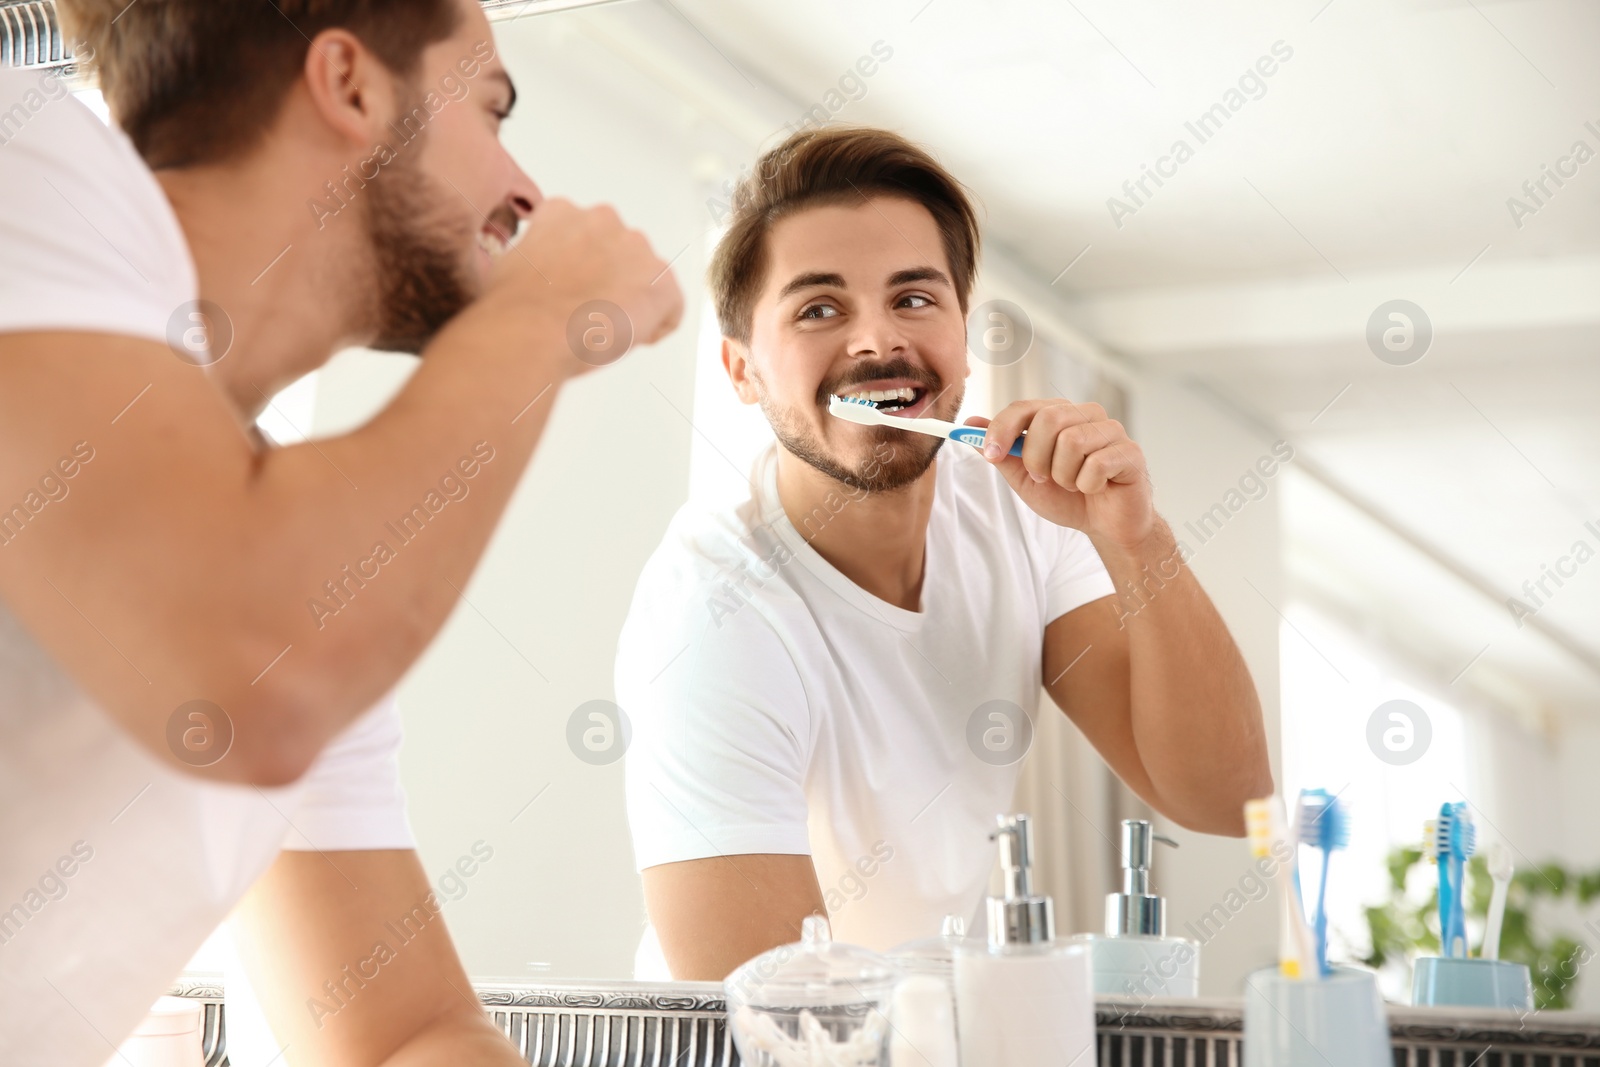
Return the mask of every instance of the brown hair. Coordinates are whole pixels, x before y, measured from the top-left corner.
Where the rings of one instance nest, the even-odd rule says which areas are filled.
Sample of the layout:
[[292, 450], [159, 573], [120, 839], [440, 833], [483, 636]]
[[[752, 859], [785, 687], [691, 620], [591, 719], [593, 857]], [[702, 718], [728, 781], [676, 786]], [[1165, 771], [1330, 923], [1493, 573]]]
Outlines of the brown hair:
[[357, 36], [392, 72], [403, 78], [413, 76], [424, 46], [451, 35], [461, 14], [454, 0], [145, 0], [129, 5], [123, 0], [60, 0], [61, 13], [69, 36], [80, 42], [78, 54], [89, 56], [111, 112], [151, 168], [187, 166], [229, 159], [254, 146], [276, 116], [291, 86], [300, 75], [310, 40], [325, 29], [341, 26]]
[[963, 186], [926, 151], [897, 134], [883, 129], [836, 126], [801, 130], [761, 157], [732, 194], [729, 227], [714, 251], [708, 271], [709, 284], [723, 335], [748, 344], [751, 332], [753, 308], [764, 279], [766, 235], [773, 224], [790, 213], [807, 207], [863, 199], [874, 194], [900, 197], [918, 202], [931, 213], [940, 231], [961, 307], [964, 313], [977, 268], [980, 240], [976, 211]]

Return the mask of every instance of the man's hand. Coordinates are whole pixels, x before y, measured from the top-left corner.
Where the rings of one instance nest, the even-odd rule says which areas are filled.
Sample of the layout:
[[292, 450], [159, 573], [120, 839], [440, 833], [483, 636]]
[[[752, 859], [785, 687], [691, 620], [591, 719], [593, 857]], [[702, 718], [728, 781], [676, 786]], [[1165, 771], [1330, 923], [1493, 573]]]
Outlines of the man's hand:
[[[486, 321], [504, 321], [544, 339], [554, 334], [558, 343], [551, 348], [563, 354], [556, 367], [566, 376], [575, 376], [621, 357], [629, 345], [654, 344], [675, 330], [682, 318], [684, 299], [671, 266], [656, 255], [642, 232], [627, 228], [610, 205], [582, 208], [563, 198], [542, 200], [529, 219], [520, 241], [500, 259], [484, 294], [464, 314]], [[599, 300], [619, 307], [627, 321], [617, 323], [607, 311], [579, 310]], [[572, 349], [574, 315], [577, 319], [576, 336], [585, 354], [581, 359]]]
[[[1057, 399], [1038, 399], [1013, 402], [991, 419], [969, 417], [967, 424], [989, 428], [983, 455], [999, 470], [1022, 500], [1039, 515], [1057, 524], [1078, 529], [1096, 539], [1131, 551], [1146, 542], [1159, 526], [1144, 454], [1119, 421], [1109, 419], [1101, 405]], [[1018, 436], [1027, 431], [1021, 458], [1007, 454]]]

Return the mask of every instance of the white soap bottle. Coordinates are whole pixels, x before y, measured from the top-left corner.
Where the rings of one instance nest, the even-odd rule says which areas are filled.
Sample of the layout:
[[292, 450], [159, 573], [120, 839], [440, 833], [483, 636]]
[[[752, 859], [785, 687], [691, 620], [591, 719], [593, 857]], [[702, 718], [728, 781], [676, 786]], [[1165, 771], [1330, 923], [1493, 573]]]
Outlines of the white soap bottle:
[[1089, 950], [1085, 943], [1055, 941], [1052, 899], [1032, 892], [1033, 845], [1029, 817], [1022, 814], [998, 817], [997, 839], [1005, 881], [1004, 896], [987, 898], [988, 941], [967, 943], [956, 950], [955, 971], [961, 1063], [986, 1067], [1095, 1067], [1095, 1010]]
[[1090, 944], [1097, 994], [1141, 999], [1197, 997], [1199, 992], [1199, 945], [1190, 939], [1166, 935], [1165, 899], [1151, 892], [1149, 875], [1154, 843], [1158, 841], [1176, 847], [1176, 842], [1155, 833], [1151, 823], [1143, 820], [1122, 820], [1122, 891], [1107, 896], [1106, 927], [1104, 936], [1088, 934], [1075, 938]]

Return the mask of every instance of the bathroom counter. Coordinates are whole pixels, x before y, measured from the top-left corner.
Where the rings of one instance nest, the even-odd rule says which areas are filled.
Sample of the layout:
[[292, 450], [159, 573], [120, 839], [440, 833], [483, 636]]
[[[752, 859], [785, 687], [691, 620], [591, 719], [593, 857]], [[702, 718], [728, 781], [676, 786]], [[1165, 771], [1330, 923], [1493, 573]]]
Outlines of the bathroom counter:
[[[484, 979], [473, 984], [485, 1008], [532, 1064], [592, 1067], [615, 1063], [691, 1063], [699, 1067], [733, 1067], [739, 1062], [727, 1032], [722, 988], [719, 983], [651, 983], [608, 981], [520, 981]], [[1476, 1063], [1493, 1048], [1504, 1065], [1538, 1064], [1542, 1067], [1597, 1067], [1600, 1063], [1600, 1015], [1569, 1012], [1521, 1013], [1386, 1005], [1397, 1067], [1446, 1062]], [[1097, 999], [1098, 1062], [1103, 1067], [1141, 1063], [1239, 1063], [1243, 1005], [1237, 998], [1164, 1001], [1130, 998]], [[191, 974], [178, 983], [171, 993], [205, 1000], [207, 1067], [226, 1063], [221, 977]]]

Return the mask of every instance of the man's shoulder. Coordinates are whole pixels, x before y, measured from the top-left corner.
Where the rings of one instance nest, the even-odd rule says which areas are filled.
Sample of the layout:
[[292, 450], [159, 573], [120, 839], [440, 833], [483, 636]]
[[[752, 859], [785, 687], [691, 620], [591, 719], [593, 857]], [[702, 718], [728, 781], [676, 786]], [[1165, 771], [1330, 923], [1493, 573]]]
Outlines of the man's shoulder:
[[[69, 84], [54, 71], [0, 68], [0, 145], [18, 151], [6, 157], [12, 166], [57, 159], [83, 167], [90, 174], [107, 165], [140, 168], [144, 165], [120, 131], [102, 121], [72, 93]], [[83, 153], [92, 153], [92, 158], [84, 158]]]
[[686, 503], [678, 512], [640, 574], [619, 645], [619, 661], [664, 651], [676, 653], [686, 645], [717, 661], [765, 659], [787, 651], [786, 635], [808, 615], [801, 595], [788, 583], [795, 550], [781, 528], [787, 521], [781, 514], [764, 514], [758, 494], [727, 504]]
[[738, 579], [740, 575], [771, 566], [775, 558], [792, 553], [779, 527], [786, 519], [765, 513], [759, 497], [752, 495], [740, 501], [718, 504], [690, 501], [679, 509], [641, 574], [640, 585], [658, 593], [693, 594]]
[[67, 84], [51, 72], [0, 70], [0, 197], [8, 206], [0, 221], [0, 236], [13, 254], [0, 264], [0, 331], [89, 329], [165, 341], [172, 316], [197, 295], [194, 267], [181, 226], [161, 186], [122, 131], [105, 123], [70, 93]]

